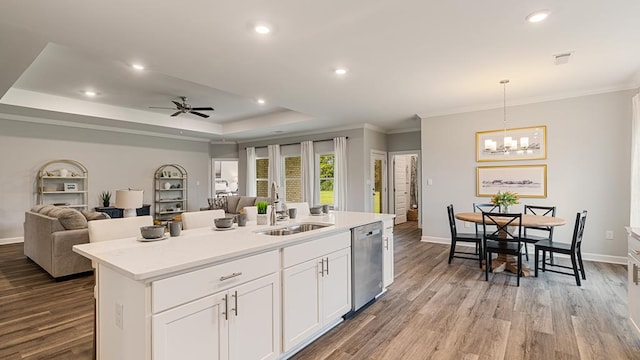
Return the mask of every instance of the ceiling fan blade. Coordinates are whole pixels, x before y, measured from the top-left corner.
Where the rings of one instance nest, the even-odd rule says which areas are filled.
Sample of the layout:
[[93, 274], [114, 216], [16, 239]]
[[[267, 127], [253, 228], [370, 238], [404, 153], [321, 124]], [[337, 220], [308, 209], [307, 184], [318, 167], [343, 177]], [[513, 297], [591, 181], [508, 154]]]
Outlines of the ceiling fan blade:
[[176, 108], [180, 109], [184, 106], [182, 104], [176, 101], [170, 100], [178, 107]]
[[210, 107], [193, 107], [192, 110], [203, 111], [214, 111], [214, 108]]
[[161, 107], [157, 107], [151, 106], [148, 108], [163, 109], [168, 109], [173, 110], [176, 108]]
[[192, 114], [205, 118], [209, 118], [209, 115], [208, 115], [194, 111], [188, 111]]
[[169, 116], [174, 117], [182, 113], [182, 111], [178, 111], [176, 112]]

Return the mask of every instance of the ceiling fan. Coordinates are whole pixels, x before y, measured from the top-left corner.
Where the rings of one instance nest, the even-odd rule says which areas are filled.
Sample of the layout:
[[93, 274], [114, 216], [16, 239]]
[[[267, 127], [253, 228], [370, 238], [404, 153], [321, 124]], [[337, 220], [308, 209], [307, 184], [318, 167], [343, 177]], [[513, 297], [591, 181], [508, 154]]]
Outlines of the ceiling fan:
[[[184, 96], [180, 96], [182, 103], [177, 101], [171, 100], [176, 106], [175, 110], [179, 110], [169, 116], [173, 117], [179, 115], [183, 113], [189, 113], [205, 118], [211, 117], [198, 111], [214, 111], [214, 108], [210, 107], [193, 107], [187, 103], [188, 98]], [[150, 107], [148, 108], [167, 109], [173, 109], [175, 108], [161, 107]]]

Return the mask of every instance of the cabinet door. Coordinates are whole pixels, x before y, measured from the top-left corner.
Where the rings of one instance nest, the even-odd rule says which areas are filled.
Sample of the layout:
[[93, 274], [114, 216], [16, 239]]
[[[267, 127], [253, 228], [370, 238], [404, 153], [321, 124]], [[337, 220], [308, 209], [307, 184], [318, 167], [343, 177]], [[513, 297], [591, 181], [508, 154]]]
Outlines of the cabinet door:
[[394, 236], [392, 231], [385, 230], [383, 237], [383, 287], [386, 288], [393, 282], [394, 278]]
[[350, 248], [346, 248], [332, 253], [322, 258], [325, 262], [324, 269], [324, 276], [321, 278], [322, 288], [321, 292], [322, 296], [321, 304], [322, 308], [322, 323], [325, 324], [338, 318], [345, 314], [351, 310], [351, 275], [351, 263]]
[[154, 360], [193, 359], [228, 359], [228, 323], [225, 319], [225, 304], [227, 297], [227, 292], [212, 295], [152, 316], [152, 331], [153, 335], [152, 346]]
[[283, 270], [282, 275], [283, 298], [282, 300], [283, 322], [283, 344], [285, 352], [297, 345], [321, 328], [320, 301], [320, 288], [319, 284], [321, 264], [319, 259], [313, 259], [285, 269]]
[[279, 279], [278, 274], [274, 273], [229, 290], [229, 359], [276, 359], [279, 353]]

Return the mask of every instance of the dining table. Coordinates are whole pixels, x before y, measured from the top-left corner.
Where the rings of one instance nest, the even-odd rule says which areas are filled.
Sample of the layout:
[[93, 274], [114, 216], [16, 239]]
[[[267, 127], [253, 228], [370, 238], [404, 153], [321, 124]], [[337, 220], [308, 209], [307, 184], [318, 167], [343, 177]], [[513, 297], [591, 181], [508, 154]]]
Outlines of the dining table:
[[[522, 214], [522, 227], [532, 227], [561, 226], [566, 224], [566, 220], [562, 218], [558, 217]], [[505, 254], [498, 254], [497, 258], [493, 259], [491, 263], [491, 268], [494, 273], [505, 271], [505, 270], [513, 273], [517, 273], [517, 260], [514, 256]], [[483, 219], [482, 212], [462, 212], [455, 214], [456, 219], [463, 221], [481, 224], [483, 223]], [[523, 261], [521, 276], [534, 276], [534, 271], [530, 269], [527, 263]], [[491, 224], [496, 224], [492, 222]]]

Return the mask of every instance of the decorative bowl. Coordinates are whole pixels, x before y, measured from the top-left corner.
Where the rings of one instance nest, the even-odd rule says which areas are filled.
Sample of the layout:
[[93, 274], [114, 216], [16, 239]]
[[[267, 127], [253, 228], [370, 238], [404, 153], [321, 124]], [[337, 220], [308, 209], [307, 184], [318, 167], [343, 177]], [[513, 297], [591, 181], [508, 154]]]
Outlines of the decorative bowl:
[[217, 228], [229, 228], [232, 226], [234, 219], [234, 217], [225, 217], [223, 218], [218, 218], [214, 219], [214, 223]]
[[160, 225], [153, 225], [151, 226], [144, 226], [140, 228], [141, 234], [143, 238], [147, 239], [151, 239], [160, 238], [164, 236], [165, 227]]
[[322, 212], [322, 206], [320, 205], [316, 206], [314, 206], [309, 209], [311, 214], [316, 215], [321, 214]]

